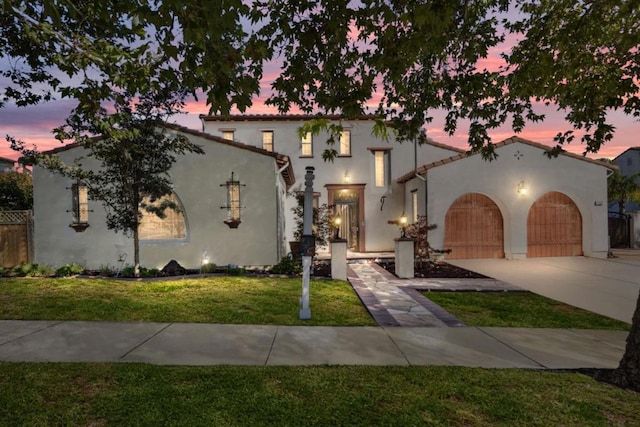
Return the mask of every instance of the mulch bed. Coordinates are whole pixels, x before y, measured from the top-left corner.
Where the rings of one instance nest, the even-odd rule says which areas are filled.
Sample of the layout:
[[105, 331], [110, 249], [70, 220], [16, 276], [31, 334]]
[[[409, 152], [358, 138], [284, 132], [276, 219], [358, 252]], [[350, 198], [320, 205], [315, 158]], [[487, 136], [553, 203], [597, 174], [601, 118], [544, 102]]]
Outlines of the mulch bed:
[[[415, 263], [414, 272], [416, 278], [486, 278], [488, 277], [444, 262], [427, 261], [425, 262]], [[379, 261], [378, 264], [379, 265], [386, 270], [395, 275], [395, 261]]]

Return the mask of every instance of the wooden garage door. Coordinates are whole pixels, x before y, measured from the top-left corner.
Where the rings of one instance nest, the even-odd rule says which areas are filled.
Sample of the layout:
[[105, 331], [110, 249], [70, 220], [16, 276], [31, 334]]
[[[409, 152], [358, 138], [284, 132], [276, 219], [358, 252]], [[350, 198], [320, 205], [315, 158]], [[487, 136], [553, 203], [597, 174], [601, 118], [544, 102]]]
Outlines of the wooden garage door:
[[580, 212], [574, 202], [567, 196], [558, 192], [551, 192], [545, 194], [534, 203], [529, 212], [527, 223], [528, 237], [528, 257], [578, 256], [583, 254], [582, 249], [582, 221]]
[[496, 258], [504, 258], [503, 231], [503, 218], [497, 206], [490, 198], [478, 193], [468, 193], [458, 198], [450, 207], [445, 218], [445, 249], [453, 249], [446, 259]]

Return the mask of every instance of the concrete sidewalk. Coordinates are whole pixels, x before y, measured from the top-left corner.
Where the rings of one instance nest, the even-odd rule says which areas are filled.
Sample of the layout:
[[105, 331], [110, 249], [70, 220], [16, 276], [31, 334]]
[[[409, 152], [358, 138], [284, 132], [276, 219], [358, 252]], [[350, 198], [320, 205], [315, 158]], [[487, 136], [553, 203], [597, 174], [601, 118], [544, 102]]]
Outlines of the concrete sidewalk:
[[568, 304], [616, 319], [631, 323], [640, 290], [640, 256], [634, 257], [626, 253], [625, 258], [601, 259], [582, 257], [532, 258], [522, 260], [486, 259], [452, 260], [446, 262], [494, 278]]
[[394, 327], [343, 327], [248, 325], [58, 321], [25, 321], [3, 320], [0, 324], [0, 362], [135, 362], [168, 365], [414, 365], [449, 365], [494, 368], [566, 369], [585, 368], [616, 368], [623, 354], [627, 332], [586, 330], [461, 327], [457, 328]]

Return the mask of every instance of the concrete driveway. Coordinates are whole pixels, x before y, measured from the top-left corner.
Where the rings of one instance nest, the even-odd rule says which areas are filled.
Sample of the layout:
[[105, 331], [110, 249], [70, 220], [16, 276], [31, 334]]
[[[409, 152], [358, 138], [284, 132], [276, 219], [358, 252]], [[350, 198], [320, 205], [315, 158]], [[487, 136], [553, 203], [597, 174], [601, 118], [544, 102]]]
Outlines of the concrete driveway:
[[532, 258], [524, 260], [488, 259], [458, 260], [447, 261], [451, 264], [488, 276], [577, 307], [630, 323], [637, 303], [640, 290], [640, 250], [614, 251], [617, 258], [600, 259], [581, 257]]

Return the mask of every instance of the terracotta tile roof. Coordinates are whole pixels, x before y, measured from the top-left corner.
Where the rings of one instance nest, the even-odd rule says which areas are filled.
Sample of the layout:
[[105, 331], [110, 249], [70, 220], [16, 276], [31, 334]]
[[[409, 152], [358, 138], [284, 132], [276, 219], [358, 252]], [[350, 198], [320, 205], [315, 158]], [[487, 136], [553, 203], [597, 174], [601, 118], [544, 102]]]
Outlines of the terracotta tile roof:
[[[421, 166], [397, 179], [397, 183], [405, 183], [414, 177], [416, 173], [421, 174], [430, 169], [460, 160], [472, 156], [479, 155], [479, 153], [470, 154], [467, 152], [462, 152], [464, 153]], [[521, 138], [516, 136], [511, 137], [495, 144], [495, 149], [517, 142], [535, 147], [547, 151], [553, 148], [543, 144]], [[577, 154], [566, 152], [562, 152], [560, 155], [566, 156], [594, 164], [613, 170], [617, 170], [619, 168], [612, 164], [587, 158]]]
[[[221, 122], [256, 121], [307, 121], [321, 118], [331, 120], [343, 120], [347, 121], [362, 120], [374, 120], [382, 117], [374, 114], [360, 116], [352, 118], [347, 118], [341, 115], [315, 115], [293, 114], [274, 114], [252, 115], [244, 115], [244, 114], [224, 116], [217, 116], [201, 114], [200, 119], [204, 121]], [[461, 149], [441, 143], [435, 141], [428, 137], [426, 144], [436, 147], [460, 153], [466, 152]], [[386, 124], [391, 127], [391, 122], [387, 121]]]
[[374, 120], [382, 116], [372, 114], [359, 116], [348, 118], [342, 115], [322, 115], [300, 114], [243, 114], [223, 116], [215, 115], [209, 115], [201, 114], [199, 116], [201, 120], [206, 121], [228, 122], [233, 121], [306, 121], [315, 119], [342, 120], [348, 121], [351, 120]]
[[[282, 172], [283, 177], [288, 188], [295, 184], [295, 176], [294, 171], [288, 156], [280, 154], [276, 152], [272, 152], [253, 146], [234, 141], [227, 140], [223, 138], [202, 132], [194, 130], [175, 124], [165, 124], [164, 127], [187, 134], [203, 138], [207, 140], [245, 150], [272, 157], [276, 160], [277, 165], [281, 168], [287, 166]], [[44, 154], [53, 154], [61, 152], [81, 146], [81, 143], [73, 143], [44, 152]]]

